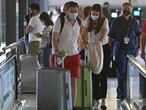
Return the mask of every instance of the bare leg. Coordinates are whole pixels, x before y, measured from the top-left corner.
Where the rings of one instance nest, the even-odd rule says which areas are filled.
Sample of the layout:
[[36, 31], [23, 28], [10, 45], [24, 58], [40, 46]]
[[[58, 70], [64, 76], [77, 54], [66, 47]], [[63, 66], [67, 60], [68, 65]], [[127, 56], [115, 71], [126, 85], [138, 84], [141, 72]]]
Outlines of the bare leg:
[[77, 94], [77, 78], [72, 78], [71, 81], [72, 93], [72, 105], [75, 106]]

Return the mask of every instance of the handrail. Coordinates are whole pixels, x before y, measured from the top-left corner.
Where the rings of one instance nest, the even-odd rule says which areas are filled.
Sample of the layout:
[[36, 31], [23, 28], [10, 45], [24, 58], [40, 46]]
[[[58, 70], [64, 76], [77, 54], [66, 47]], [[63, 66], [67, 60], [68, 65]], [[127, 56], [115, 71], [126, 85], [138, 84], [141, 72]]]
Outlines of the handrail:
[[7, 49], [14, 49], [18, 46], [24, 41], [24, 37], [23, 36], [20, 40], [19, 38], [19, 41], [13, 43], [8, 45], [9, 46], [7, 46], [3, 48], [4, 54]]
[[131, 100], [125, 100], [121, 103], [120, 108], [122, 110], [140, 110], [140, 109], [136, 103]]
[[5, 52], [0, 52], [0, 56], [2, 56], [4, 53]]
[[12, 56], [4, 60], [0, 65], [0, 69], [3, 67], [10, 61], [15, 57], [16, 57], [16, 55], [12, 55]]
[[143, 77], [146, 78], [146, 67], [137, 60], [134, 56], [130, 55], [127, 56], [127, 57], [129, 61], [135, 65], [140, 72], [140, 75], [141, 73]]
[[123, 110], [132, 110], [132, 108], [131, 108], [129, 103], [125, 100], [120, 104], [120, 109]]

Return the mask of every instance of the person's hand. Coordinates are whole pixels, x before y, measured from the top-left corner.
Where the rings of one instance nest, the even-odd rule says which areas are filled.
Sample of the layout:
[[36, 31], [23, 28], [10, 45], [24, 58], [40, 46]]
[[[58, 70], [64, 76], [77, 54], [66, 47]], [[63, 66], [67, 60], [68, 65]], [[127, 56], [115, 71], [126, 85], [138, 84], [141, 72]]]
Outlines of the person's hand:
[[62, 57], [62, 52], [57, 49], [56, 51], [55, 49], [55, 56], [58, 57]]
[[41, 36], [41, 34], [40, 33], [36, 33], [35, 35], [40, 38]]
[[88, 42], [84, 41], [83, 44], [83, 48], [87, 49]]
[[140, 50], [140, 46], [139, 45], [136, 49], [136, 50], [138, 54]]
[[41, 37], [43, 41], [48, 41], [48, 37], [43, 34], [42, 33]]

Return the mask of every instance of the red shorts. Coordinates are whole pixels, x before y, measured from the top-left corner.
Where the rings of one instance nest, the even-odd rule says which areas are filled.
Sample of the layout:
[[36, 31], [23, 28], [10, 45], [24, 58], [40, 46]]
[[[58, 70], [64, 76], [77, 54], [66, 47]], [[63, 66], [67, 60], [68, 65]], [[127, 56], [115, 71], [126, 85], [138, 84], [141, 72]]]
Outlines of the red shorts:
[[[71, 74], [71, 78], [78, 78], [80, 74], [80, 54], [76, 54], [78, 55], [68, 56], [66, 57], [64, 61], [64, 67], [70, 70]], [[54, 55], [51, 55], [50, 58], [50, 64], [51, 66], [55, 66], [55, 59]], [[59, 67], [62, 65], [57, 65]]]

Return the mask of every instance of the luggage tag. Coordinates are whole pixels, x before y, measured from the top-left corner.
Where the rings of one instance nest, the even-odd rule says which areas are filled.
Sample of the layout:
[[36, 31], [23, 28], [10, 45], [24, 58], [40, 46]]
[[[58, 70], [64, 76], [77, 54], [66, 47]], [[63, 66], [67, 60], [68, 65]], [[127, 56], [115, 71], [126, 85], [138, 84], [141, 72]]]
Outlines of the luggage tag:
[[124, 44], [128, 44], [130, 39], [128, 38], [130, 37], [124, 37]]

